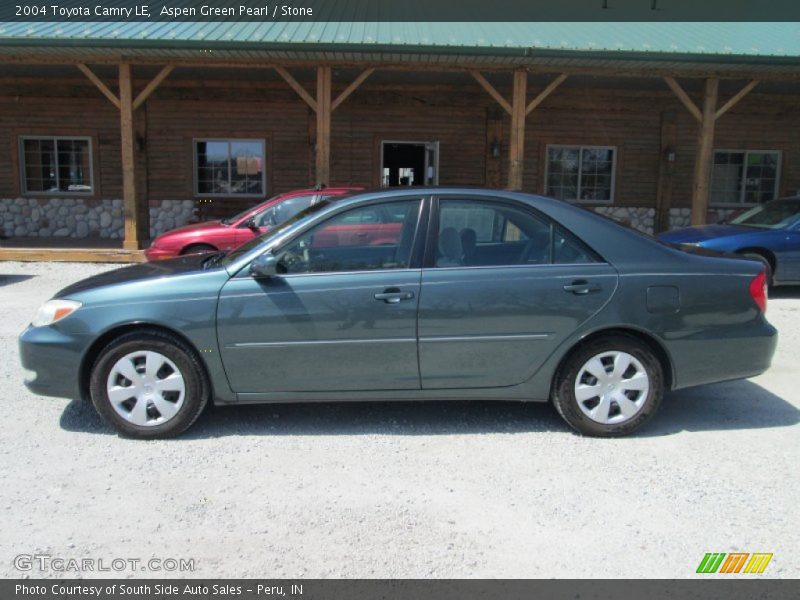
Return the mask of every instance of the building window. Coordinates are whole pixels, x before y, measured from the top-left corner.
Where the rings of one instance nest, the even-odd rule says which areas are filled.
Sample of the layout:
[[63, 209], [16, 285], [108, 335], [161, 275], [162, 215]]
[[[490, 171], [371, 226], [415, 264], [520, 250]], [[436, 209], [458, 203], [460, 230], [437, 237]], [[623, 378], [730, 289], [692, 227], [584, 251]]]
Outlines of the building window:
[[265, 151], [265, 140], [223, 139], [203, 139], [194, 141], [195, 169], [195, 194], [205, 196], [209, 195], [226, 196], [264, 196], [266, 192]]
[[92, 153], [91, 139], [87, 137], [23, 136], [20, 140], [20, 147], [23, 193], [28, 194], [65, 194], [88, 195], [93, 193]]
[[714, 156], [711, 190], [711, 203], [715, 205], [748, 204], [759, 204], [775, 198], [777, 194], [780, 160], [780, 153], [776, 151], [742, 151], [716, 150]]
[[546, 179], [546, 195], [569, 201], [598, 202], [608, 203], [614, 199], [614, 170], [617, 150], [613, 147], [548, 145], [547, 150]]

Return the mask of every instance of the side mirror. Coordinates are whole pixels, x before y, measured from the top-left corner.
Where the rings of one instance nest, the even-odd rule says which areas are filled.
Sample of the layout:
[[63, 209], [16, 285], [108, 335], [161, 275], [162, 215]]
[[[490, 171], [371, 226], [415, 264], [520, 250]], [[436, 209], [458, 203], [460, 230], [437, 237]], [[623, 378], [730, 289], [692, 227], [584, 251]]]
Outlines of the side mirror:
[[267, 252], [255, 258], [251, 263], [249, 269], [251, 275], [255, 278], [268, 278], [278, 275], [278, 270], [279, 258], [270, 252]]
[[246, 227], [252, 230], [258, 230], [256, 223], [255, 217], [250, 217], [245, 223]]

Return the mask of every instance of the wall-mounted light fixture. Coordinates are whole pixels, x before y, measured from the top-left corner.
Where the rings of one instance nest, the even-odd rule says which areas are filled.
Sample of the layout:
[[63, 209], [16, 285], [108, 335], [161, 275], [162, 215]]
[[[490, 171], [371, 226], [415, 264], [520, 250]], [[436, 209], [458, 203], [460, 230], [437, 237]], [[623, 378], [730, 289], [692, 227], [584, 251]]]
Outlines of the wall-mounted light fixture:
[[667, 147], [664, 152], [664, 158], [669, 162], [674, 162], [676, 158], [676, 153], [673, 147]]
[[499, 144], [495, 141], [493, 141], [490, 146], [490, 152], [492, 157], [495, 158], [499, 158], [500, 156], [500, 149]]

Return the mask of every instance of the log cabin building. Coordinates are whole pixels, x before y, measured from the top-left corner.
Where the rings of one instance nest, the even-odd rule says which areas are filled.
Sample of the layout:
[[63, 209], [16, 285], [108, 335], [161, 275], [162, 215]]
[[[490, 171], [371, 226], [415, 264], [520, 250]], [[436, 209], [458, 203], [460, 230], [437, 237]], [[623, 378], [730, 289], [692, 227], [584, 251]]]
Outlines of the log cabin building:
[[749, 205], [800, 192], [800, 26], [791, 23], [201, 23], [0, 23], [0, 258], [38, 255], [33, 247], [83, 247], [108, 260], [136, 258], [156, 234], [190, 222], [230, 215], [277, 193], [317, 185], [469, 185], [518, 189], [562, 198], [629, 223], [648, 232], [718, 220]]

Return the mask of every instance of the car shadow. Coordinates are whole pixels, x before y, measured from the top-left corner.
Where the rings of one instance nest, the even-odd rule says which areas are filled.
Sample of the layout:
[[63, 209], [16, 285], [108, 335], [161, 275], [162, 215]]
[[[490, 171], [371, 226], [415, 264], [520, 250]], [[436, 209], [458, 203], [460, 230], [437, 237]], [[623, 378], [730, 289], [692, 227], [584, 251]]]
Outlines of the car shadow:
[[770, 288], [768, 294], [770, 299], [780, 299], [778, 298], [796, 299], [800, 298], [800, 286], [782, 286]]
[[[305, 403], [208, 407], [192, 428], [177, 439], [204, 439], [230, 436], [261, 435], [270, 436], [293, 435], [439, 435], [495, 433], [562, 432], [571, 431], [548, 403], [473, 401], [431, 401], [427, 402], [369, 402]], [[668, 393], [659, 412], [650, 424], [635, 436], [646, 437], [670, 435], [685, 431], [741, 430], [792, 426], [800, 422], [800, 411], [788, 402], [750, 381], [736, 381]], [[66, 407], [60, 419], [60, 427], [69, 431], [114, 435], [114, 431], [102, 421], [89, 402], [74, 400]]]
[[8, 275], [0, 274], [0, 287], [15, 284], [36, 277], [36, 275]]

